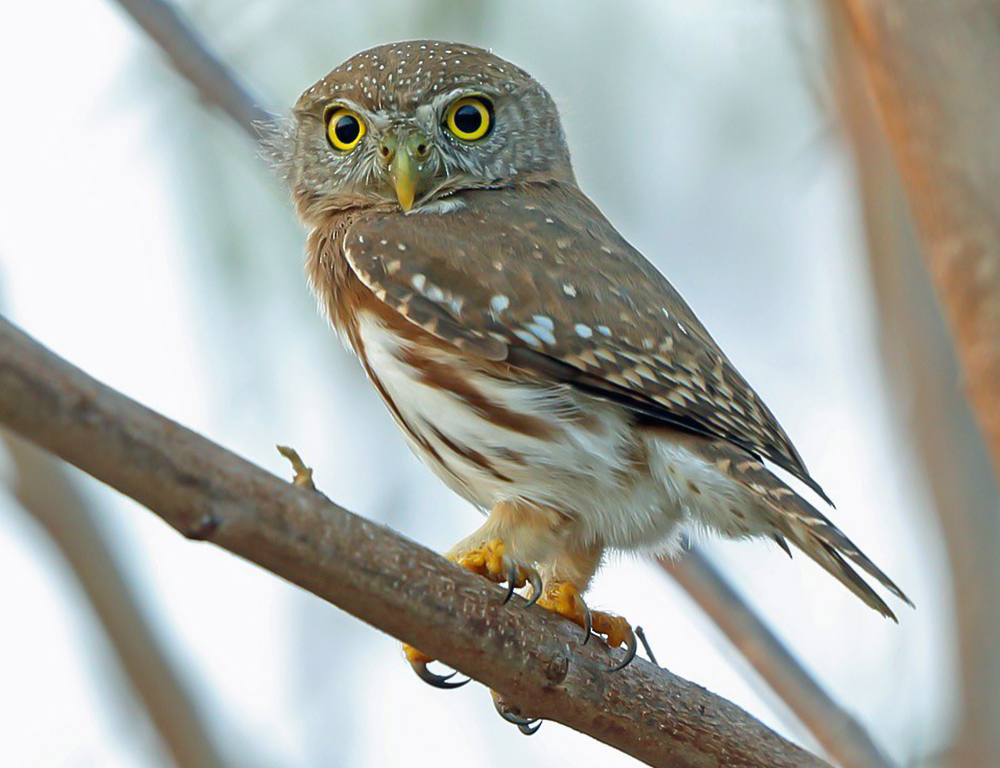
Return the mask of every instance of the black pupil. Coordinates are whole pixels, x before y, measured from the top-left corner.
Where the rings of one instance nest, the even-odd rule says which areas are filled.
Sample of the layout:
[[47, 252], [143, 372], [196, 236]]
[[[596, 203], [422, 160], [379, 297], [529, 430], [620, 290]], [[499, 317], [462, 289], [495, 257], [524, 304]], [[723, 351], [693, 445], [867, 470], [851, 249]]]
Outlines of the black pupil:
[[340, 142], [346, 145], [352, 144], [357, 138], [360, 132], [360, 126], [358, 120], [354, 117], [349, 115], [345, 115], [338, 118], [335, 125], [334, 131], [337, 138]]
[[473, 105], [467, 104], [459, 107], [456, 111], [454, 117], [454, 124], [461, 133], [471, 134], [480, 129], [483, 118], [479, 110]]

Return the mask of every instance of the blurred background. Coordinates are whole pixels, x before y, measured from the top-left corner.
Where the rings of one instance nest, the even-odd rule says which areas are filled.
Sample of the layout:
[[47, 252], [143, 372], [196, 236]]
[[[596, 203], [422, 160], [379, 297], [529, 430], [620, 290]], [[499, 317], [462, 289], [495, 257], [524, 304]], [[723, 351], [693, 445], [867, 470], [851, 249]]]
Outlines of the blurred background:
[[[486, 46], [536, 75], [560, 103], [580, 184], [624, 234], [667, 274], [784, 425], [815, 475], [838, 504], [833, 519], [915, 600], [917, 611], [898, 605], [899, 625], [884, 621], [802, 556], [790, 560], [773, 545], [701, 542], [704, 551], [830, 694], [902, 765], [932, 765], [956, 729], [958, 667], [952, 590], [939, 510], [957, 502], [995, 511], [998, 495], [977, 433], [958, 390], [955, 364], [883, 146], [863, 108], [840, 120], [854, 88], [837, 29], [820, 3], [771, 0], [618, 0], [613, 9], [572, 0], [491, 3], [462, 0], [186, 0], [178, 5], [219, 54], [277, 111], [350, 54], [378, 43], [425, 36]], [[441, 552], [473, 529], [479, 518], [412, 457], [361, 371], [318, 314], [303, 275], [304, 236], [282, 187], [244, 134], [201, 101], [136, 24], [111, 0], [59, 0], [0, 6], [0, 146], [0, 285], [5, 314], [36, 338], [98, 379], [279, 474], [290, 474], [274, 444], [295, 445], [330, 498]], [[176, 764], [151, 720], [88, 594], [128, 584], [104, 600], [136, 607], [111, 621], [144, 623], [154, 650], [223, 766], [298, 768], [365, 766], [635, 764], [632, 759], [554, 723], [526, 740], [494, 714], [487, 691], [477, 684], [446, 694], [421, 684], [404, 663], [396, 641], [218, 548], [188, 542], [137, 505], [69, 468], [47, 476], [38, 457], [6, 455], [5, 473], [35, 472], [42, 491], [66, 482], [48, 513], [0, 488], [0, 766], [164, 767]], [[589, 599], [644, 626], [661, 665], [736, 702], [788, 737], [816, 750], [818, 745], [680, 586], [653, 564], [623, 558], [604, 567]], [[101, 575], [81, 575], [79, 562], [103, 563]], [[82, 534], [75, 526], [85, 512], [94, 525]]]

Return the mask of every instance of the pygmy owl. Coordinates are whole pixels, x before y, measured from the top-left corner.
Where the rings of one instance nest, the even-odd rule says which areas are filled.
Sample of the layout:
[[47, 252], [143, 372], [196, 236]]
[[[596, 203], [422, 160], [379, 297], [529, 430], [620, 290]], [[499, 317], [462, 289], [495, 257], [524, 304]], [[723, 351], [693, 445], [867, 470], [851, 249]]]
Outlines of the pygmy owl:
[[[895, 618], [888, 606], [851, 566], [856, 566], [902, 600], [907, 598], [837, 527], [768, 468], [768, 462], [789, 472], [827, 501], [782, 428], [668, 281], [620, 235], [577, 185], [556, 106], [547, 91], [525, 71], [484, 50], [454, 43], [415, 41], [379, 46], [348, 59], [300, 96], [285, 138], [283, 158], [299, 214], [308, 227], [308, 278], [334, 325], [356, 354], [412, 449], [447, 485], [486, 514], [485, 522], [451, 551], [450, 558], [511, 590], [529, 584], [532, 600], [567, 617], [634, 655], [634, 633], [621, 617], [589, 611], [581, 597], [608, 549], [658, 553], [670, 550], [683, 530], [694, 527], [734, 538], [766, 537], [786, 549], [793, 543], [877, 612]], [[427, 658], [411, 649], [408, 658], [427, 681], [442, 681], [426, 669]]]

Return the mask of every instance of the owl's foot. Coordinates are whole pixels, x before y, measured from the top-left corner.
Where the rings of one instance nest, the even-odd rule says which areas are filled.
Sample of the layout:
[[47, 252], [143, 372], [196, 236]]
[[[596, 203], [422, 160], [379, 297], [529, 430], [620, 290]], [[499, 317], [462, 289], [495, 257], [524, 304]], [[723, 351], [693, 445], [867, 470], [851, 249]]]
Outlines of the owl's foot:
[[626, 667], [635, 658], [637, 650], [637, 638], [629, 623], [622, 617], [598, 611], [591, 611], [586, 605], [578, 588], [570, 582], [557, 580], [548, 585], [538, 601], [540, 606], [567, 618], [581, 626], [585, 632], [584, 644], [588, 641], [592, 632], [604, 637], [608, 646], [615, 649], [625, 644], [627, 650], [622, 660], [611, 667], [609, 671], [618, 671]]
[[[507, 555], [507, 548], [503, 541], [498, 539], [490, 541], [470, 550], [448, 553], [448, 559], [463, 567], [496, 583], [508, 583], [503, 603], [507, 603], [513, 596], [515, 590], [529, 584], [533, 591], [527, 605], [532, 605], [542, 593], [542, 583], [539, 574], [529, 566], [519, 565]], [[432, 672], [427, 668], [433, 658], [411, 646], [405, 644], [403, 648], [405, 657], [420, 679], [434, 687], [448, 689], [459, 687], [467, 683], [468, 679], [456, 682], [450, 681], [454, 674], [440, 675]]]
[[507, 582], [507, 590], [502, 603], [510, 602], [515, 590], [529, 584], [533, 589], [527, 605], [533, 605], [539, 598], [542, 593], [542, 584], [540, 576], [534, 568], [516, 563], [507, 553], [507, 545], [501, 540], [495, 539], [470, 550], [448, 553], [447, 557], [457, 564], [496, 583]]

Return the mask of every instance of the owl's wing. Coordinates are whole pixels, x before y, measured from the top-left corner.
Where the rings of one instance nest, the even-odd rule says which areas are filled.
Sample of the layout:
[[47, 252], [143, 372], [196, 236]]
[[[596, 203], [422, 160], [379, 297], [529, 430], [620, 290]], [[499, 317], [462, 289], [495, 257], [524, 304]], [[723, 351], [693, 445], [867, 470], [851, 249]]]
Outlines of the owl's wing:
[[356, 221], [344, 235], [344, 249], [351, 268], [376, 296], [423, 329], [470, 352], [496, 361], [504, 360], [547, 380], [566, 383], [626, 406], [642, 419], [725, 440], [755, 456], [766, 458], [798, 477], [829, 502], [773, 415], [739, 374], [670, 283], [610, 225], [597, 208], [578, 190], [562, 186], [534, 185], [523, 189], [468, 192], [450, 199], [461, 204], [447, 213], [385, 214]]

